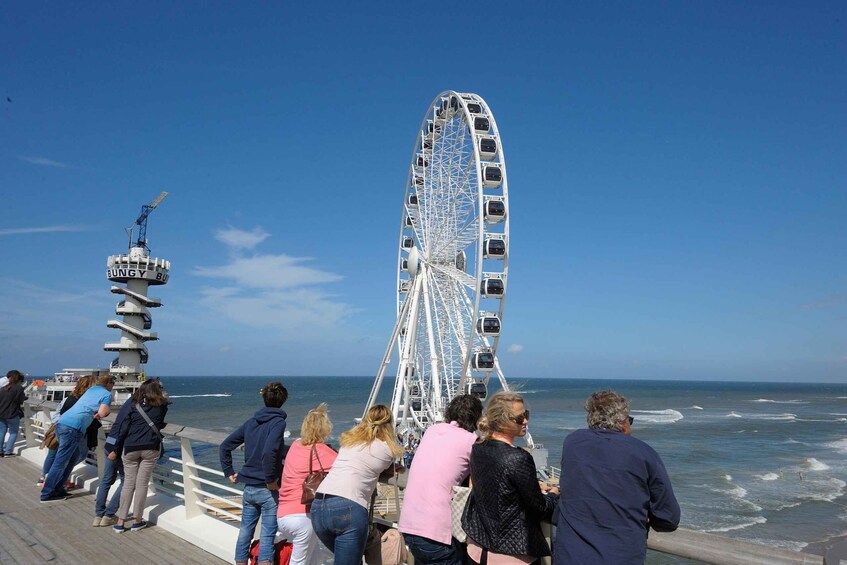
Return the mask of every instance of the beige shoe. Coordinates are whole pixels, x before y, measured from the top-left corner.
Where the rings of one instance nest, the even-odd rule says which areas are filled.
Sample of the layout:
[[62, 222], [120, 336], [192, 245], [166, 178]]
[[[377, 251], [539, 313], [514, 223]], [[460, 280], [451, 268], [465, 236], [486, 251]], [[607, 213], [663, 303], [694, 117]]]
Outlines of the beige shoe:
[[115, 524], [116, 524], [117, 520], [115, 516], [103, 516], [101, 519], [99, 526], [104, 527], [111, 526]]
[[94, 527], [98, 527], [102, 525], [101, 522], [102, 519], [105, 519], [105, 517], [102, 518], [98, 516], [95, 516], [92, 525]]

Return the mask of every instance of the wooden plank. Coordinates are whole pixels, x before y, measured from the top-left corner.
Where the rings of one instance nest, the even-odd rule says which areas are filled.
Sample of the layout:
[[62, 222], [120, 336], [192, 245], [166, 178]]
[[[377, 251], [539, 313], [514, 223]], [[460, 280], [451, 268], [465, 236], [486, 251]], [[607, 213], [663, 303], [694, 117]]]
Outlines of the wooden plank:
[[92, 527], [95, 497], [92, 493], [82, 492], [65, 501], [42, 504], [39, 499], [40, 491], [35, 485], [39, 470], [29, 461], [18, 457], [0, 459], [0, 548], [0, 563], [28, 565], [34, 563], [69, 564], [111, 562], [118, 556], [125, 563], [195, 564], [225, 563], [218, 558], [154, 525], [137, 532], [114, 533], [111, 527]]

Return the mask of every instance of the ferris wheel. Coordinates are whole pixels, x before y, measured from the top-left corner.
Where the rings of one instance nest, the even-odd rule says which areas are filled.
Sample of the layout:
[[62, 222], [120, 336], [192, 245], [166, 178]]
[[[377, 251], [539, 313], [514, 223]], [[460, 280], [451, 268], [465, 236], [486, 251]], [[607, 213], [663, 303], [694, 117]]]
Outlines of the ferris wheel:
[[509, 244], [509, 213], [506, 163], [496, 119], [485, 101], [476, 94], [444, 91], [433, 100], [422, 121], [411, 156], [399, 228], [396, 284], [396, 323], [365, 410], [375, 403], [395, 348], [399, 356], [391, 404], [398, 430], [424, 431], [431, 424], [442, 421], [445, 408], [456, 394], [470, 393], [485, 399], [491, 377], [495, 374], [504, 390], [510, 390], [496, 356], [501, 333], [508, 278]]

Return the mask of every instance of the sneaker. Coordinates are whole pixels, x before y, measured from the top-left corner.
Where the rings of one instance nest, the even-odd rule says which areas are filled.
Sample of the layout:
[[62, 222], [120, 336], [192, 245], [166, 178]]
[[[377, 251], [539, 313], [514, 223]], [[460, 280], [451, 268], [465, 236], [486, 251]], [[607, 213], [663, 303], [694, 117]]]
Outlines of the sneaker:
[[71, 496], [67, 495], [63, 495], [59, 494], [61, 495], [55, 495], [50, 497], [44, 498], [39, 501], [42, 503], [50, 503], [54, 502], [63, 501], [69, 498]]
[[138, 531], [147, 527], [148, 525], [147, 521], [142, 520], [141, 522], [135, 522], [131, 527], [131, 531], [133, 532]]
[[103, 519], [99, 516], [95, 516], [93, 522], [90, 524], [96, 528], [100, 526], [100, 520], [102, 520]]
[[129, 530], [129, 528], [127, 528], [123, 525], [115, 524], [111, 527], [113, 528], [113, 532], [118, 533], [124, 533], [124, 532]]
[[67, 481], [65, 486], [65, 490], [68, 491], [73, 490], [78, 488], [78, 486], [74, 483], [70, 481]]
[[112, 526], [116, 524], [117, 520], [115, 516], [103, 516], [100, 520], [99, 526], [104, 527], [108, 526]]
[[41, 487], [43, 487], [44, 481], [45, 481], [45, 477], [42, 475], [38, 480], [36, 484], [36, 486]]

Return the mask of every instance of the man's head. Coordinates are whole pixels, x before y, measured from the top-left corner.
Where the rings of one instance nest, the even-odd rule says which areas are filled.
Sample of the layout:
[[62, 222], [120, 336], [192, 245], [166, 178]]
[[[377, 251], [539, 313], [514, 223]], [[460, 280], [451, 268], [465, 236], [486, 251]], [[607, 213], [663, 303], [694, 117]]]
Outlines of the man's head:
[[288, 397], [288, 392], [281, 382], [273, 381], [265, 385], [260, 392], [263, 398], [266, 407], [279, 408], [285, 403]]
[[605, 429], [629, 433], [631, 429], [629, 419], [629, 403], [626, 398], [609, 389], [592, 394], [585, 403], [585, 409], [587, 413], [587, 424], [590, 429]]
[[456, 396], [448, 405], [445, 414], [445, 421], [448, 422], [456, 421], [460, 427], [470, 432], [475, 432], [483, 411], [483, 407], [481, 402], [478, 397], [467, 394]]

